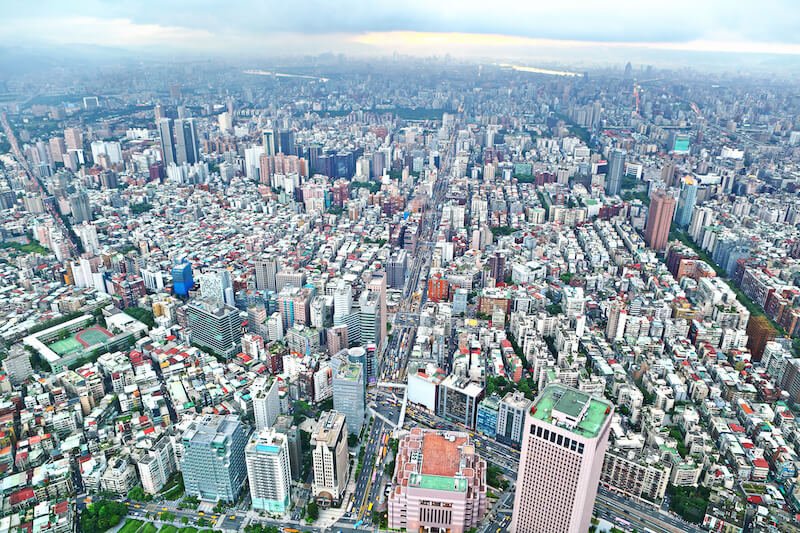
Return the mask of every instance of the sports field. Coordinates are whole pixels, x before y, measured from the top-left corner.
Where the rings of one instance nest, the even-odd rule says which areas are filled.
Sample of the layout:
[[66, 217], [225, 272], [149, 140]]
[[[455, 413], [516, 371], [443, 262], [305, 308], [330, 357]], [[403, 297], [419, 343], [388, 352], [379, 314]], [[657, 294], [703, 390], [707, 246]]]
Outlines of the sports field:
[[113, 337], [111, 333], [104, 328], [97, 326], [92, 327], [79, 331], [68, 337], [54, 342], [47, 346], [60, 356], [68, 355], [82, 351], [87, 348], [104, 342]]

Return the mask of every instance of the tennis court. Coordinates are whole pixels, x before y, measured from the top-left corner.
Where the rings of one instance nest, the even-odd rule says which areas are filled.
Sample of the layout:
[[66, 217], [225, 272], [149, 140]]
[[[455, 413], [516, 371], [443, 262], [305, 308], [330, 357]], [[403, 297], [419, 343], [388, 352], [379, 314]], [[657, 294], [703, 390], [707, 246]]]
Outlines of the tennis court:
[[80, 331], [63, 339], [58, 340], [47, 346], [60, 356], [68, 355], [82, 351], [87, 348], [95, 345], [103, 343], [114, 336], [107, 330], [99, 326], [94, 326]]

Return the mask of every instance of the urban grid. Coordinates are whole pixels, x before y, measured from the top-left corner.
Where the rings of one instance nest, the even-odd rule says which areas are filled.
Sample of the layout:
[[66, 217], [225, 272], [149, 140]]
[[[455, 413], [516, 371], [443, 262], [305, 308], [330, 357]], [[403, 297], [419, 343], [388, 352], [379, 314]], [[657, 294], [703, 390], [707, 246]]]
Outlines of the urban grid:
[[[177, 23], [157, 22], [122, 4], [102, 13], [81, 0], [54, 26], [64, 6], [49, 1], [50, 15], [15, 1], [2, 6], [8, 26], [0, 35], [0, 533], [340, 533], [402, 531], [446, 533], [701, 532], [800, 532], [800, 46], [792, 37], [761, 39], [720, 15], [716, 29], [741, 36], [742, 45], [694, 50], [705, 34], [669, 25], [685, 1], [624, 19], [632, 34], [582, 32], [585, 24], [542, 12], [542, 27], [571, 27], [570, 32], [547, 31], [486, 13], [486, 29], [474, 29], [490, 6], [442, 2], [463, 18], [416, 1], [404, 7], [346, 0], [340, 8], [302, 1], [290, 7], [235, 0], [228, 6], [163, 2], [164, 22], [178, 8]], [[262, 33], [286, 36], [286, 49], [264, 49], [245, 40], [258, 24], [243, 20], [235, 39], [220, 19], [248, 16], [286, 18]], [[562, 10], [605, 21], [630, 2], [614, 0], [602, 8], [567, 1]], [[800, 7], [754, 15], [765, 33], [800, 21]], [[637, 30], [644, 17], [669, 35], [651, 39]], [[549, 59], [539, 39], [570, 43]], [[162, 39], [194, 43], [175, 52]], [[350, 31], [358, 49], [338, 48]], [[29, 23], [42, 30], [24, 38]], [[723, 11], [740, 9], [713, 1]]]

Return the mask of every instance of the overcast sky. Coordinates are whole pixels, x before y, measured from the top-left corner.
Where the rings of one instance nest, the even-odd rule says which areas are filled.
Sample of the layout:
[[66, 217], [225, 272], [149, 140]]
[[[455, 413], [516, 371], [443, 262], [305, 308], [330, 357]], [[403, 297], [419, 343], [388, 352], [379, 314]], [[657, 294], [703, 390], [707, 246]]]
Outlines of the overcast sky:
[[564, 49], [573, 51], [611, 49], [714, 51], [800, 55], [800, 5], [797, 0], [518, 0], [393, 0], [298, 0], [294, 1], [202, 0], [0, 0], [0, 45], [42, 45], [85, 44], [129, 48], [147, 48], [218, 55], [287, 55], [294, 53], [342, 52], [359, 54], [408, 53], [424, 55], [441, 54], [499, 56], [532, 50]]

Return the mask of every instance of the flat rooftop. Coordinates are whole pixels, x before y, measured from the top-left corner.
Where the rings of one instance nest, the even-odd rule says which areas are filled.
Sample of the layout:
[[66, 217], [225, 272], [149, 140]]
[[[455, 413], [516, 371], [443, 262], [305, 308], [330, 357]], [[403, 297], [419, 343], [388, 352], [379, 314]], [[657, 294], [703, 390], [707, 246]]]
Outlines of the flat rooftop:
[[432, 476], [439, 476], [451, 478], [459, 473], [461, 454], [460, 447], [467, 443], [467, 438], [458, 436], [452, 433], [444, 435], [439, 433], [427, 433], [423, 436], [422, 449], [422, 463], [421, 474]]
[[547, 386], [537, 398], [531, 411], [531, 415], [536, 419], [561, 427], [568, 429], [574, 433], [585, 438], [593, 438], [597, 437], [604, 423], [610, 416], [613, 410], [612, 404], [605, 400], [596, 398], [576, 389], [555, 384]]

